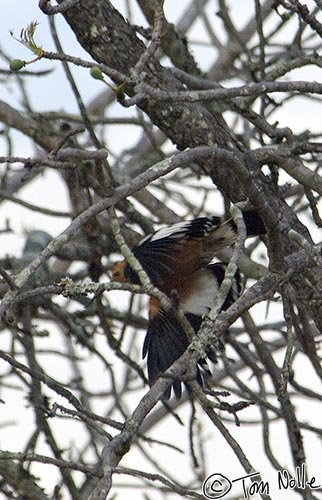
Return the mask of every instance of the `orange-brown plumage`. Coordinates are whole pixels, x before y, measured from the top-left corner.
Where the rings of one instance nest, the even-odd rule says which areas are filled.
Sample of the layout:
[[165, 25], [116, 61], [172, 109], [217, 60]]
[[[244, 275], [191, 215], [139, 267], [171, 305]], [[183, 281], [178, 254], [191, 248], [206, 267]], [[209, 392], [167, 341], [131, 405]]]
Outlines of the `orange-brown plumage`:
[[131, 280], [128, 278], [126, 278], [124, 273], [127, 264], [125, 260], [121, 260], [123, 261], [118, 262], [113, 266], [112, 273], [112, 281], [119, 282], [126, 282], [131, 283]]
[[[232, 220], [223, 221], [217, 217], [201, 218], [181, 223], [159, 230], [143, 239], [132, 251], [149, 277], [153, 285], [169, 296], [175, 291], [178, 302], [196, 333], [200, 326], [203, 317], [211, 308], [220, 285], [224, 278], [225, 264], [221, 263], [210, 264], [216, 253], [233, 244], [237, 237], [237, 228]], [[159, 299], [151, 296], [149, 306], [149, 326], [143, 348], [143, 358], [147, 355], [149, 380], [151, 384], [184, 352], [188, 345], [187, 337], [175, 314], [161, 310]], [[120, 282], [139, 283], [139, 277], [124, 260], [115, 264], [112, 273], [112, 280]], [[248, 235], [264, 233], [264, 226], [257, 214], [251, 212], [244, 216]], [[240, 278], [238, 272], [223, 307], [225, 310], [240, 294]], [[178, 398], [181, 394], [181, 383], [175, 380], [172, 385]], [[171, 389], [166, 392], [165, 397], [169, 397]], [[198, 371], [197, 378], [201, 383], [201, 377]], [[212, 360], [213, 356], [209, 351], [209, 355]]]

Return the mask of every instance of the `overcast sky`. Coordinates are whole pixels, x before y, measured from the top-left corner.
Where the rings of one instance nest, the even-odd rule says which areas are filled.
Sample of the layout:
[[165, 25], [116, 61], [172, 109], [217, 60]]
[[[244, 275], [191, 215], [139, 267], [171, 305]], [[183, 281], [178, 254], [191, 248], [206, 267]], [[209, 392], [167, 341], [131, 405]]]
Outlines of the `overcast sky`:
[[[0, 33], [0, 43], [6, 54], [13, 58], [32, 59], [32, 54], [8, 34], [11, 28], [18, 37], [21, 30], [32, 21], [40, 21], [35, 40], [47, 50], [55, 50], [49, 34], [47, 18], [38, 10], [38, 0], [1, 0]], [[37, 111], [62, 109], [72, 112], [77, 112], [76, 103], [58, 63], [43, 61], [32, 66], [33, 70], [44, 69], [53, 69], [52, 75], [41, 79], [29, 78], [28, 85], [33, 105]], [[62, 192], [62, 186], [57, 175], [49, 171], [47, 175], [22, 191], [23, 198], [32, 201], [37, 200], [37, 204], [49, 207], [57, 208], [57, 199], [61, 210], [69, 209]], [[233, 428], [232, 432], [241, 445], [248, 448], [250, 458], [261, 471], [265, 471], [267, 480], [274, 482], [275, 474], [268, 465], [263, 453], [260, 434], [245, 432], [246, 425], [240, 428]], [[313, 104], [309, 104], [303, 100], [303, 107], [289, 105], [285, 114], [280, 116], [280, 126], [291, 124], [294, 130], [297, 126], [301, 129], [303, 121], [307, 120], [312, 128], [320, 126], [321, 114], [316, 112]], [[7, 216], [11, 218], [14, 226], [22, 236], [24, 229], [41, 228], [48, 230], [44, 217], [10, 204], [6, 204], [6, 208], [2, 210], [2, 218]], [[240, 468], [229, 452], [219, 439], [209, 441], [207, 448], [209, 454], [214, 456], [214, 469], [220, 466], [220, 472], [239, 476]], [[85, 102], [89, 102], [102, 88], [101, 84], [90, 77], [87, 70], [76, 68], [73, 71]], [[68, 53], [90, 59], [78, 45], [72, 32], [63, 20], [58, 20], [59, 32], [64, 49]], [[16, 427], [11, 426], [0, 431], [0, 447], [6, 449], [19, 449], [23, 434], [19, 434]], [[236, 17], [242, 26], [253, 12], [253, 0], [231, 0], [231, 4], [234, 8]], [[165, 0], [165, 9], [169, 22], [175, 22], [180, 16], [180, 7], [184, 8], [190, 3], [185, 0], [180, 1]], [[158, 430], [160, 440], [168, 436], [170, 431], [182, 437], [188, 432], [185, 428], [177, 427], [169, 417]], [[272, 434], [275, 438], [273, 446], [285, 446], [285, 463], [289, 463], [285, 430], [281, 425], [272, 426]], [[316, 449], [317, 462], [310, 462], [311, 471], [322, 481], [320, 444], [308, 437], [309, 446]], [[13, 85], [10, 92], [1, 84], [0, 99], [11, 102], [12, 106], [19, 107], [19, 95]], [[172, 454], [167, 450], [165, 455], [169, 469], [180, 467], [180, 473], [184, 474], [187, 456], [182, 456], [182, 462], [178, 465], [177, 454]], [[206, 69], [209, 58], [204, 47], [200, 46], [193, 49], [202, 67]], [[55, 221], [49, 231], [54, 235], [66, 228], [67, 221], [60, 219]], [[12, 245], [17, 243], [16, 236], [10, 236], [2, 238], [2, 252], [6, 252]], [[274, 500], [290, 500], [296, 497], [289, 492], [277, 491], [276, 496], [272, 495]], [[24, 411], [25, 401], [16, 402], [7, 398], [6, 409], [17, 403], [17, 414]], [[193, 39], [202, 41], [206, 35], [199, 24], [194, 28]], [[308, 420], [315, 408], [312, 404], [301, 409], [303, 420]], [[319, 70], [314, 69], [314, 74], [308, 70], [307, 79], [322, 79]], [[135, 466], [135, 454], [124, 459], [130, 465]], [[124, 8], [124, 1], [116, 0], [113, 5]], [[0, 140], [0, 155], [5, 154], [4, 145]], [[32, 153], [27, 142], [25, 143], [26, 154]], [[65, 423], [62, 432], [68, 433], [69, 428]], [[69, 441], [77, 440], [77, 435], [73, 435]], [[142, 18], [138, 17], [137, 24], [143, 22]], [[7, 67], [2, 60], [1, 68]], [[13, 415], [9, 411], [8, 420]], [[127, 498], [126, 493], [120, 499]], [[74, 428], [70, 428], [70, 432], [74, 432]], [[125, 113], [120, 107], [119, 112]]]

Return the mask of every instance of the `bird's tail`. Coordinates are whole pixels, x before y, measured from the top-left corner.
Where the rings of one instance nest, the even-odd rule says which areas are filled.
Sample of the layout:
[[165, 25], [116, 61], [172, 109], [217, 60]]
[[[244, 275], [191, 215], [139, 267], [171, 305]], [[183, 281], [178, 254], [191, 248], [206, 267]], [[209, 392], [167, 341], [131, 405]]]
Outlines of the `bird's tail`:
[[[158, 377], [164, 373], [186, 350], [189, 344], [185, 331], [175, 315], [171, 314], [171, 311], [166, 312], [161, 309], [150, 322], [144, 342], [143, 349], [143, 358], [147, 357], [147, 365], [149, 382], [152, 385]], [[164, 394], [164, 399], [169, 399], [171, 394], [171, 387], [176, 397], [180, 398], [182, 394], [182, 381], [175, 378]], [[196, 370], [196, 379], [201, 386], [203, 386], [203, 380], [205, 372], [208, 372], [208, 376], [211, 376], [205, 360], [199, 360]], [[196, 331], [198, 330], [202, 322], [202, 318], [188, 313], [186, 317]], [[208, 356], [212, 361], [216, 361], [214, 352], [209, 351]]]

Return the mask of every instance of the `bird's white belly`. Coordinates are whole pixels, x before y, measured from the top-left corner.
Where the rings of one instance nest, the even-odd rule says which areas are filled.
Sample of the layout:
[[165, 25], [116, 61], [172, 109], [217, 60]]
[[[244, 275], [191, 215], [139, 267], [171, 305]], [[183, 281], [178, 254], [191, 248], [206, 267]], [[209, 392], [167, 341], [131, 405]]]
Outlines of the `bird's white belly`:
[[215, 298], [219, 288], [217, 280], [215, 276], [210, 272], [205, 270], [201, 274], [197, 282], [198, 286], [194, 290], [192, 294], [186, 299], [181, 301], [181, 306], [184, 312], [193, 314], [201, 316], [207, 314], [212, 307], [214, 303]]

